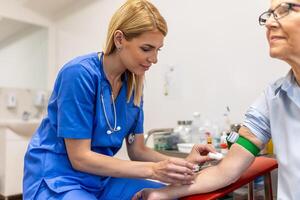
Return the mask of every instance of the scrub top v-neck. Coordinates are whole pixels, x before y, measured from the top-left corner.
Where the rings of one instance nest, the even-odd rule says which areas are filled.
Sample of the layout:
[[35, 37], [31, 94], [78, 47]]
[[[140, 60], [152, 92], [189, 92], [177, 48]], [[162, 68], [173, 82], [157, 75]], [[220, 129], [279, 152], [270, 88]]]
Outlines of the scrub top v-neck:
[[143, 125], [144, 117], [142, 104], [138, 107], [133, 104], [134, 94], [127, 103], [127, 79], [126, 72], [123, 76], [123, 84], [115, 101], [117, 120], [117, 126], [121, 126], [121, 130], [108, 134], [106, 133], [109, 128], [104, 115], [101, 99], [101, 94], [103, 95], [105, 108], [109, 122], [113, 124], [114, 120], [114, 116], [112, 107], [111, 88], [103, 70], [102, 58], [99, 60], [97, 52], [76, 58], [64, 65], [60, 71], [56, 80], [52, 94], [49, 101], [48, 110], [48, 114], [43, 120], [40, 126], [32, 138], [25, 156], [23, 189], [24, 199], [33, 199], [40, 185], [44, 183], [53, 191], [58, 193], [70, 190], [83, 188], [88, 191], [101, 191], [104, 187], [110, 177], [105, 177], [81, 172], [73, 169], [68, 158], [64, 141], [65, 138], [80, 139], [91, 139], [91, 147], [92, 151], [109, 156], [115, 155], [121, 147], [125, 137], [132, 133], [137, 134], [143, 133]]

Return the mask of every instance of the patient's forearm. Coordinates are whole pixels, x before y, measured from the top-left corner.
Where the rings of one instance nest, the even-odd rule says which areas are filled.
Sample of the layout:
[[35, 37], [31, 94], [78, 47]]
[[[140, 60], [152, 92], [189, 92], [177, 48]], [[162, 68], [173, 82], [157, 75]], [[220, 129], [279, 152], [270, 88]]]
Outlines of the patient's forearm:
[[213, 191], [226, 186], [232, 183], [237, 180], [246, 169], [250, 166], [254, 159], [254, 156], [240, 146], [236, 144], [234, 144], [228, 154], [221, 162], [219, 165], [207, 168], [203, 170], [198, 174], [194, 184], [190, 185], [171, 186], [158, 190], [159, 196], [163, 199], [172, 199], [194, 194], [205, 193]]

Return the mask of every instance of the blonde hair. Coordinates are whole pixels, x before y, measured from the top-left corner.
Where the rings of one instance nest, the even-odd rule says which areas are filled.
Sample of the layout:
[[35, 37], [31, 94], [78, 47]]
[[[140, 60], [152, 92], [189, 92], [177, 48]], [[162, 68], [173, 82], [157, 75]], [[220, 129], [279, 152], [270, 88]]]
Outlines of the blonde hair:
[[[146, 0], [127, 0], [115, 13], [112, 18], [109, 25], [104, 53], [106, 55], [112, 54], [116, 49], [114, 41], [114, 37], [115, 31], [119, 30], [122, 31], [127, 41], [140, 35], [145, 32], [155, 30], [159, 30], [165, 37], [167, 34], [167, 24], [165, 20], [161, 15], [158, 10], [153, 4]], [[137, 107], [140, 105], [143, 92], [144, 79], [144, 75], [135, 75], [134, 73], [127, 71], [128, 78], [127, 87], [127, 102], [129, 102], [133, 93], [134, 93], [134, 103]]]

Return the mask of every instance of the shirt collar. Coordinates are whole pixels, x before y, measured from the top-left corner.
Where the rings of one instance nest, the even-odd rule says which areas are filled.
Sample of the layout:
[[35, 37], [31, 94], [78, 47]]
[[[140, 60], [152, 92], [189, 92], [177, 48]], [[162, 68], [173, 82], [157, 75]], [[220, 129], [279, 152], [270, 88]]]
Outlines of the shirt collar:
[[294, 87], [298, 87], [297, 83], [296, 83], [294, 75], [292, 70], [290, 70], [284, 79], [281, 86], [281, 89], [287, 92], [293, 88]]
[[97, 54], [99, 61], [99, 67], [101, 75], [101, 79], [107, 81], [108, 81], [108, 80], [104, 71], [103, 66], [103, 60], [104, 54], [105, 53], [101, 52]]
[[300, 108], [300, 88], [296, 81], [295, 77], [292, 70], [290, 70], [284, 79], [281, 85], [278, 89], [285, 92], [288, 97]]

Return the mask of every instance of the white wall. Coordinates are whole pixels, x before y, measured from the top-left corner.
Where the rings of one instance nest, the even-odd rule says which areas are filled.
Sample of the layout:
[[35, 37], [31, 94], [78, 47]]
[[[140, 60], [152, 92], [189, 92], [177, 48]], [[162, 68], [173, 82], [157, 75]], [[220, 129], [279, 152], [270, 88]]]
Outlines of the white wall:
[[17, 34], [12, 36], [4, 41], [0, 42], [0, 69], [1, 73], [0, 77], [0, 85], [3, 86], [17, 88], [46, 89], [47, 87], [47, 79], [48, 75], [47, 71], [48, 59], [48, 34], [47, 29], [43, 28], [29, 28]]
[[[28, 8], [24, 7], [22, 2], [18, 1], [6, 0], [0, 0], [0, 17], [16, 20], [27, 24], [31, 24], [37, 26], [45, 28], [48, 31], [47, 36], [47, 42], [49, 42], [47, 46], [47, 62], [45, 66], [44, 66], [47, 70], [47, 76], [42, 78], [45, 78], [46, 84], [46, 88], [51, 89], [53, 85], [53, 81], [55, 77], [57, 69], [55, 63], [56, 59], [55, 54], [55, 27], [52, 21]], [[14, 77], [10, 77], [10, 82], [15, 81]], [[11, 86], [9, 85], [1, 85], [4, 86]], [[14, 73], [18, 73], [15, 70]], [[3, 74], [1, 77], [2, 78]]]
[[23, 3], [19, 1], [7, 0], [0, 0], [0, 16], [3, 17], [20, 21], [27, 23], [36, 25], [41, 26], [49, 26], [52, 24], [50, 20], [31, 10], [23, 6]]
[[[258, 25], [258, 15], [269, 7], [267, 0], [240, 1], [236, 0], [229, 1], [169, 0], [155, 0], [151, 1], [161, 10], [169, 25], [169, 33], [165, 41], [165, 46], [160, 54], [158, 63], [148, 72], [145, 90], [145, 130], [160, 127], [175, 127], [177, 119], [190, 119], [193, 111], [198, 111], [208, 118], [215, 119], [219, 118], [224, 111], [226, 105], [230, 106], [233, 121], [240, 122], [246, 109], [270, 82], [286, 74], [289, 68], [282, 62], [269, 58], [268, 47], [265, 37], [265, 28]], [[112, 14], [124, 1], [118, 0], [101, 0], [57, 22], [57, 58], [56, 63], [60, 66], [74, 56], [93, 51], [100, 51], [104, 44], [108, 22]], [[169, 70], [170, 66], [174, 67], [171, 77], [172, 82], [168, 97], [163, 95], [164, 74]]]

